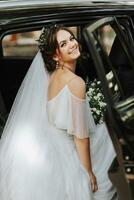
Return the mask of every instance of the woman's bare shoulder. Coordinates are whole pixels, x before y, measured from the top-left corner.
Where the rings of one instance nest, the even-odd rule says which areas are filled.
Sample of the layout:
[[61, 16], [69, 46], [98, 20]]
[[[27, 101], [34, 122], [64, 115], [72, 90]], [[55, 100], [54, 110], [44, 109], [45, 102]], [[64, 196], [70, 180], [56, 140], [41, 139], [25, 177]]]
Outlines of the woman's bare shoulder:
[[49, 90], [52, 91], [58, 92], [59, 91], [66, 85], [75, 77], [77, 76], [73, 73], [69, 71], [64, 71], [66, 70], [62, 71], [60, 70], [61, 71], [56, 71], [52, 74], [51, 75], [49, 81]]
[[68, 85], [69, 90], [70, 88], [71, 93], [78, 97], [82, 99], [85, 99], [85, 95], [86, 87], [84, 80], [82, 78], [70, 71], [66, 71], [61, 74], [59, 72], [59, 74], [57, 73], [53, 74], [49, 83], [48, 97], [49, 96], [51, 98], [58, 94], [61, 89], [64, 88], [65, 85]]
[[76, 96], [80, 98], [85, 99], [86, 87], [85, 81], [80, 77], [76, 75], [68, 84], [68, 86], [72, 93]]
[[53, 75], [51, 81], [52, 79], [52, 82], [58, 83], [61, 87], [65, 85], [70, 82], [73, 78], [77, 77], [77, 75], [76, 75], [72, 72], [68, 70], [65, 70], [61, 71], [61, 69], [58, 73], [58, 71]]

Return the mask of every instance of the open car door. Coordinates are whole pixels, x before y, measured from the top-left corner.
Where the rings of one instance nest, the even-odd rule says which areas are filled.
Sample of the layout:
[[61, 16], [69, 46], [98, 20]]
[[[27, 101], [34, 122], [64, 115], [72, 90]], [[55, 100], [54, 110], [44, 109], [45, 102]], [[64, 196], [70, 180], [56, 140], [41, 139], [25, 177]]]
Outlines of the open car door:
[[[126, 17], [122, 18], [118, 17], [106, 17], [89, 24], [88, 26], [84, 27], [83, 32], [89, 53], [91, 56], [95, 67], [97, 72], [98, 79], [101, 81], [104, 94], [107, 105], [107, 109], [105, 117], [106, 122], [109, 132], [111, 138], [117, 154], [117, 159], [115, 159], [109, 171], [109, 176], [111, 180], [117, 188], [118, 195], [120, 200], [132, 200], [134, 197], [134, 55], [132, 49], [134, 49], [133, 32], [134, 34], [133, 24], [130, 18]], [[109, 38], [105, 35], [110, 34]]]

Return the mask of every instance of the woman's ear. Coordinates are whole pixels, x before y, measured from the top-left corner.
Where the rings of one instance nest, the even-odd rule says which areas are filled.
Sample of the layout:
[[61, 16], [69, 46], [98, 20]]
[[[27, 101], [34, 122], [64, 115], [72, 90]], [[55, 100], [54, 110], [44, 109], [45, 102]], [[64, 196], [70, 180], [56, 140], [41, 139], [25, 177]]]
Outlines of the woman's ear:
[[57, 61], [56, 62], [60, 60], [60, 54], [57, 48], [56, 51], [56, 52], [54, 56], [53, 55], [53, 60]]
[[53, 60], [58, 61], [59, 60], [57, 55], [54, 55], [53, 58]]

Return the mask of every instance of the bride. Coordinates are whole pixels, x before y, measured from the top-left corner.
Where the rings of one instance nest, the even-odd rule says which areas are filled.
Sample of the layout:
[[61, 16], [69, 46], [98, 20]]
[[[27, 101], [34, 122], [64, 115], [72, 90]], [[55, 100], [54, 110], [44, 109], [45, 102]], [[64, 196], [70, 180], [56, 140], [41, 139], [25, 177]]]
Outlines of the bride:
[[75, 72], [77, 59], [80, 55], [79, 44], [71, 31], [64, 27], [51, 26], [43, 29], [39, 39], [39, 51], [33, 61], [24, 79], [16, 97], [5, 127], [2, 136], [0, 143], [0, 199], [3, 200], [111, 200], [116, 190], [112, 184], [108, 177], [107, 172], [115, 156], [115, 153], [104, 122], [102, 125], [95, 125], [86, 97], [86, 89], [84, 80], [76, 75]]

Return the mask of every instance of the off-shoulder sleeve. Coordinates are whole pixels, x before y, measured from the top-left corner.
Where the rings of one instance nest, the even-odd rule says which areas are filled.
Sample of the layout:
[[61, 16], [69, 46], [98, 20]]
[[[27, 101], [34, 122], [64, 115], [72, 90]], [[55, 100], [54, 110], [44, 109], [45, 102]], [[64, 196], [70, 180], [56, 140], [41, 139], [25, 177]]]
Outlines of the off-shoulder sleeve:
[[81, 139], [90, 137], [90, 134], [94, 133], [95, 131], [96, 126], [93, 119], [90, 108], [89, 109], [88, 101], [87, 103], [86, 99], [80, 99], [79, 97], [75, 96], [74, 95], [70, 93], [69, 98], [69, 102], [67, 122], [67, 133], [75, 136]]
[[48, 114], [49, 122], [58, 129], [64, 130], [68, 133], [66, 134], [74, 135], [79, 138], [81, 139], [90, 137], [90, 135], [94, 133], [96, 129], [96, 125], [95, 125], [87, 99], [82, 99], [74, 95], [67, 86], [62, 91], [53, 101], [49, 102], [48, 110]]

